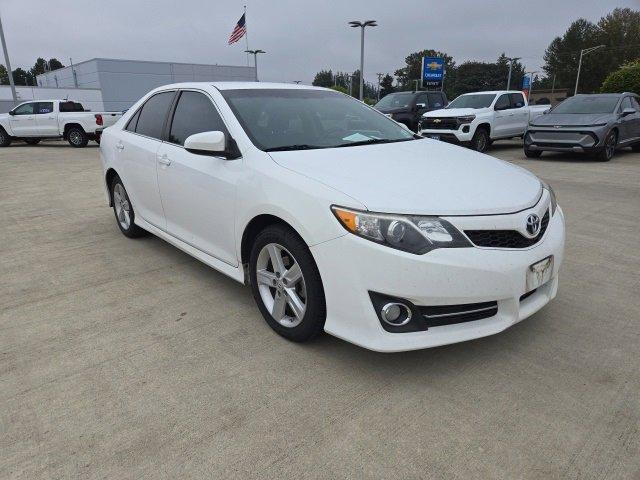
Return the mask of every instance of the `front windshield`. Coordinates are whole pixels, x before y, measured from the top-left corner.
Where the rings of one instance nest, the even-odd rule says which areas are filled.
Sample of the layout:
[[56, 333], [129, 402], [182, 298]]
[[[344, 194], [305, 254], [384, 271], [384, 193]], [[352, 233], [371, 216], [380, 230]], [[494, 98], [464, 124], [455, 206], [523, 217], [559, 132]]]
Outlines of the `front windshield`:
[[342, 147], [373, 143], [382, 143], [411, 140], [415, 139], [414, 135], [393, 121], [353, 98], [337, 92], [321, 90], [303, 89], [239, 89], [237, 90], [225, 90], [221, 92], [247, 134], [257, 147], [265, 151]]
[[618, 102], [618, 97], [612, 96], [575, 96], [565, 100], [553, 109], [553, 113], [560, 114], [604, 114], [613, 112]]
[[446, 107], [447, 109], [458, 108], [466, 108], [477, 109], [486, 108], [490, 107], [492, 103], [496, 96], [495, 94], [470, 94], [466, 95], [462, 95], [458, 97], [454, 100]]
[[405, 108], [409, 106], [414, 95], [412, 92], [405, 92], [403, 93], [397, 93], [389, 94], [382, 98], [374, 107], [379, 109], [381, 108], [385, 109], [398, 108]]

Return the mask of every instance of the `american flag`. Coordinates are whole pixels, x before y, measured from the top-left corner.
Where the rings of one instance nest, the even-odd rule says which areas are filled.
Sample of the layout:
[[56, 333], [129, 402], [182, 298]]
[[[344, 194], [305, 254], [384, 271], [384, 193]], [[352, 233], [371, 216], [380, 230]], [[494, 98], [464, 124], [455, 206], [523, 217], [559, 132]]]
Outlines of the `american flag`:
[[240, 19], [237, 23], [229, 38], [228, 43], [230, 45], [240, 40], [246, 33], [246, 29], [245, 14], [243, 14]]

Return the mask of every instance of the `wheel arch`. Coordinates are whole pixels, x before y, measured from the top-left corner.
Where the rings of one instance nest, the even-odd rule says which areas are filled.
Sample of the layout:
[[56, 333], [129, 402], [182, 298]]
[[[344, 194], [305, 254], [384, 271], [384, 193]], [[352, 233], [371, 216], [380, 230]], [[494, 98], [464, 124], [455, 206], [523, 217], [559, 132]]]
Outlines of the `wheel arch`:
[[113, 205], [113, 201], [111, 189], [110, 187], [115, 177], [119, 177], [119, 175], [115, 169], [111, 167], [110, 166], [105, 173], [105, 182], [108, 194], [109, 206], [112, 207]]
[[259, 233], [267, 227], [273, 225], [282, 225], [290, 229], [304, 241], [304, 239], [296, 229], [289, 222], [278, 216], [271, 214], [259, 214], [251, 219], [244, 228], [241, 239], [240, 246], [240, 258], [242, 266], [248, 264], [252, 246], [255, 239]]
[[475, 129], [474, 133], [481, 129], [483, 129], [487, 131], [489, 138], [491, 138], [491, 124], [487, 122], [482, 122], [476, 126], [476, 131]]
[[69, 124], [65, 124], [63, 132], [63, 139], [66, 140], [68, 139], [68, 133], [70, 129], [76, 127], [80, 129], [86, 134], [86, 132], [82, 125], [78, 123], [67, 123]]

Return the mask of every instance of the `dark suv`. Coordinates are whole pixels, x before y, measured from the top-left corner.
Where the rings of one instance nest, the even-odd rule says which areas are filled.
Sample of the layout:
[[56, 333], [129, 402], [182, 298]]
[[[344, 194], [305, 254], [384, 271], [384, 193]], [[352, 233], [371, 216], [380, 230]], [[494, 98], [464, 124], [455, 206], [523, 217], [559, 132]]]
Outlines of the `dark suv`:
[[374, 107], [381, 112], [389, 116], [398, 122], [407, 125], [412, 131], [418, 131], [418, 124], [423, 114], [429, 111], [441, 109], [447, 106], [448, 102], [445, 93], [438, 91], [416, 91], [414, 92], [398, 92], [389, 94], [382, 98]]

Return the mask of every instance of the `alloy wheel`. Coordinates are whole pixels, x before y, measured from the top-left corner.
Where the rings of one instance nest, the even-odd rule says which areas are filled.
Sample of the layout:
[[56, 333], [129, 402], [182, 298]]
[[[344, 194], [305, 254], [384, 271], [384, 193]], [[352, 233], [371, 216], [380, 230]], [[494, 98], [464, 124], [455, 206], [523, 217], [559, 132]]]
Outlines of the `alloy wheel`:
[[606, 158], [609, 159], [613, 157], [615, 153], [616, 141], [616, 137], [615, 132], [611, 132], [607, 137], [605, 143], [605, 150]]
[[75, 145], [80, 145], [82, 142], [82, 138], [81, 134], [77, 130], [73, 130], [69, 135], [69, 140]]
[[284, 327], [293, 328], [301, 323], [305, 314], [307, 302], [307, 294], [305, 280], [301, 269], [298, 263], [291, 253], [281, 245], [276, 243], [269, 243], [261, 249], [256, 262], [256, 277], [260, 296], [263, 303], [275, 321]]
[[127, 199], [126, 193], [123, 186], [119, 183], [117, 183], [114, 188], [113, 195], [113, 201], [117, 219], [123, 229], [128, 230], [131, 224], [131, 211], [129, 202]]

